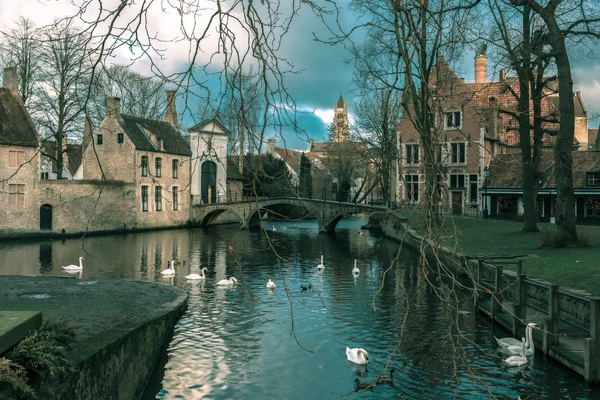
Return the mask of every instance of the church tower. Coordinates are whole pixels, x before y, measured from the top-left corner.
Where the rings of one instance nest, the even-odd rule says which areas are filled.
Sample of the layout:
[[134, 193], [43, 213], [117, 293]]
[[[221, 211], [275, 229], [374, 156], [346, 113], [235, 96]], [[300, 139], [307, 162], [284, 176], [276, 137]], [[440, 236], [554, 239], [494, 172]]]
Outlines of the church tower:
[[332, 134], [333, 142], [340, 142], [349, 140], [349, 131], [348, 108], [347, 103], [340, 94], [339, 100], [334, 103], [334, 117], [332, 125]]

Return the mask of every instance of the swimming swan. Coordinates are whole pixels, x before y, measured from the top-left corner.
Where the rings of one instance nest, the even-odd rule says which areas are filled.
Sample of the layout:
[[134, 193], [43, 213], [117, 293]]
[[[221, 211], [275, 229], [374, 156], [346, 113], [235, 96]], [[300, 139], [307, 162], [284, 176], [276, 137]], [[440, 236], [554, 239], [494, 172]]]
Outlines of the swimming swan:
[[353, 267], [352, 272], [354, 275], [358, 275], [360, 272], [357, 266], [357, 261], [355, 258], [354, 263], [354, 269]]
[[[526, 339], [525, 348], [525, 355], [527, 356], [534, 355], [535, 350], [532, 333], [533, 328], [539, 329], [538, 325], [534, 323], [529, 323], [526, 328], [525, 335], [525, 341]], [[519, 355], [521, 352], [521, 346], [511, 346], [506, 347], [506, 351], [511, 354], [515, 355]]]
[[162, 275], [168, 276], [173, 275], [175, 274], [174, 261], [175, 260], [171, 260], [171, 268], [166, 269], [162, 271], [161, 272]]
[[364, 349], [360, 348], [353, 348], [351, 349], [347, 347], [346, 350], [347, 360], [356, 364], [362, 364], [360, 365], [368, 364], [368, 354]]
[[[505, 338], [499, 339], [494, 336], [498, 345], [504, 349], [505, 349], [510, 346], [516, 346], [521, 347], [521, 341], [517, 339], [509, 337]], [[540, 328], [534, 323], [527, 323], [528, 328], [531, 324], [532, 327]], [[526, 343], [526, 347], [528, 347], [530, 343]]]
[[324, 270], [325, 267], [323, 263], [323, 259], [324, 259], [323, 255], [321, 255], [321, 260], [320, 264], [319, 264], [316, 266], [317, 270]]
[[79, 257], [79, 266], [75, 265], [62, 266], [62, 268], [66, 271], [79, 271], [83, 269], [82, 261], [85, 259], [83, 257]]
[[504, 360], [504, 363], [510, 366], [521, 366], [527, 363], [528, 361], [525, 355], [525, 345], [526, 339], [522, 337], [522, 341], [521, 354], [519, 355], [515, 355], [511, 356]]
[[238, 283], [237, 279], [234, 277], [229, 278], [231, 279], [223, 279], [218, 282], [217, 285], [222, 286], [228, 286], [233, 285]]
[[267, 288], [270, 289], [275, 289], [276, 287], [275, 283], [270, 279], [269, 279], [266, 285]]
[[203, 269], [202, 267], [201, 274], [203, 275], [196, 274], [192, 274], [185, 276], [186, 279], [191, 280], [195, 280], [206, 279], [205, 270], [207, 271], [208, 270], [205, 266]]

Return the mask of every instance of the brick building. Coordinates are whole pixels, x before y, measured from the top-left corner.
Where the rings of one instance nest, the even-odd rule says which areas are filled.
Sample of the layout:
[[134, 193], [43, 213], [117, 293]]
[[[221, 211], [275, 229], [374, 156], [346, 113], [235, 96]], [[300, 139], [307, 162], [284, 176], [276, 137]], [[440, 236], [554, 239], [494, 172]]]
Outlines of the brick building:
[[[431, 88], [435, 94], [436, 103], [432, 107], [439, 109], [434, 130], [436, 154], [441, 166], [441, 180], [438, 184], [442, 194], [442, 207], [455, 213], [462, 213], [468, 210], [483, 211], [482, 189], [485, 169], [493, 158], [501, 154], [519, 152], [518, 141], [518, 122], [511, 113], [516, 114], [519, 89], [518, 80], [507, 77], [503, 70], [500, 74], [500, 81], [487, 82], [486, 59], [484, 54], [478, 54], [475, 60], [475, 82], [467, 83], [450, 70], [443, 57], [439, 56], [432, 72]], [[410, 113], [405, 113], [396, 128], [398, 141], [398, 167], [397, 196], [401, 201], [417, 203], [423, 198], [425, 182], [421, 137], [410, 118]], [[574, 148], [587, 149], [588, 137], [587, 112], [580, 94], [576, 93], [574, 97], [576, 117]], [[558, 93], [548, 86], [542, 105], [544, 115], [558, 120]], [[544, 135], [543, 146], [552, 147], [554, 136]], [[558, 129], [558, 123], [547, 122], [544, 128], [550, 131]]]

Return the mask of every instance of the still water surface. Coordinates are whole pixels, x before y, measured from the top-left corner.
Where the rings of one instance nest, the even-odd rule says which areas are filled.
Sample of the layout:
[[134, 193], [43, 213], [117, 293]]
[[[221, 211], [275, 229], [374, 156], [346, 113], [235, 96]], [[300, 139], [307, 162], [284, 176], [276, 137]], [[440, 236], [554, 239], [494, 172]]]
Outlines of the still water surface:
[[[74, 263], [80, 255], [86, 256], [83, 278], [109, 277], [155, 281], [178, 286], [190, 293], [188, 309], [175, 328], [173, 338], [151, 377], [143, 399], [334, 399], [349, 394], [351, 398], [450, 399], [516, 398], [518, 393], [524, 399], [600, 399], [600, 392], [585, 386], [580, 377], [559, 365], [545, 360], [539, 353], [528, 365], [516, 369], [502, 366], [502, 356], [496, 352], [493, 336], [507, 336], [507, 332], [491, 326], [487, 319], [472, 314], [471, 300], [466, 297], [459, 303], [460, 314], [446, 313], [418, 269], [418, 259], [414, 253], [403, 252], [399, 265], [390, 269], [380, 294], [374, 298], [382, 283], [383, 272], [392, 262], [399, 245], [372, 233], [358, 234], [365, 221], [358, 218], [346, 218], [339, 222], [335, 235], [319, 235], [315, 221], [287, 223], [266, 223], [266, 232], [244, 232], [233, 226], [212, 227], [207, 230], [178, 230], [105, 236], [76, 240], [17, 243], [0, 243], [0, 274], [39, 275], [64, 275], [60, 266]], [[384, 369], [387, 362], [395, 371], [394, 385], [379, 385], [365, 392], [354, 393], [354, 380], [373, 381]], [[365, 348], [369, 353], [369, 366], [365, 368], [348, 363], [345, 354], [345, 346]], [[175, 278], [163, 278], [160, 274], [171, 258], [180, 261]], [[185, 280], [184, 275], [200, 272], [200, 267], [208, 267], [206, 282]], [[215, 282], [234, 275], [241, 284], [231, 288], [216, 287]], [[465, 340], [457, 343], [455, 330], [449, 329], [452, 319], [458, 319]], [[358, 260], [361, 275], [355, 280], [351, 273], [354, 258]], [[326, 269], [319, 274], [315, 268], [322, 253]], [[278, 284], [274, 292], [265, 288], [268, 278]], [[465, 352], [453, 352], [453, 345], [462, 348]], [[310, 282], [314, 290], [302, 291]]]

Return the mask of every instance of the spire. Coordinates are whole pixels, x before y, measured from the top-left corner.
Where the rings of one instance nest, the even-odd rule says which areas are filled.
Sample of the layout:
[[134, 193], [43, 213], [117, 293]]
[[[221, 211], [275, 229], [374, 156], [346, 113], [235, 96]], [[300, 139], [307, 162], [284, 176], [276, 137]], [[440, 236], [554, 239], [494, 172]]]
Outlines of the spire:
[[341, 93], [338, 101], [337, 104], [338, 109], [339, 108], [343, 108], [344, 106], [344, 100], [342, 96], [342, 95]]

